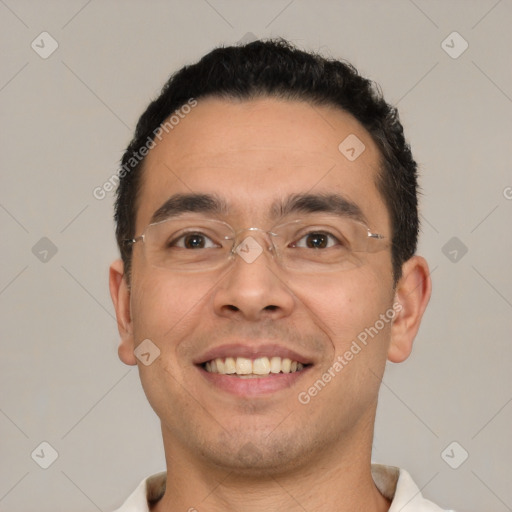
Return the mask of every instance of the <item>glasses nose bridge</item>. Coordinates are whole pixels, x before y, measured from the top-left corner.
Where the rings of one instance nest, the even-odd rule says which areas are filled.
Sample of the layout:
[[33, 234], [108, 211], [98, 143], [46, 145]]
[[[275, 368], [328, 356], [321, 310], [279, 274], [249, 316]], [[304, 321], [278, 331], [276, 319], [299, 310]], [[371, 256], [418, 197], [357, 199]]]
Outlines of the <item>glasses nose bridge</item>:
[[[243, 243], [247, 238], [251, 237], [255, 239], [258, 238], [261, 240], [261, 238], [265, 238], [266, 245], [269, 250], [273, 250], [274, 245], [272, 235], [275, 234], [271, 231], [256, 227], [247, 227], [239, 230], [234, 233], [234, 239], [233, 250], [235, 251], [241, 243]], [[247, 236], [243, 234], [248, 233]]]

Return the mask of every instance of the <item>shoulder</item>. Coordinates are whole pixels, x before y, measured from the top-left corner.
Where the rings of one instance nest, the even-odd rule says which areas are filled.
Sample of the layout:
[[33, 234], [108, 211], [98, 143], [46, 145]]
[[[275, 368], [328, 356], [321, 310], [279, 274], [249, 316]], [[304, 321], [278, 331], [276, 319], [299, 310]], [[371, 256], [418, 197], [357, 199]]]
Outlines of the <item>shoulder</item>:
[[384, 496], [392, 501], [389, 512], [455, 512], [452, 510], [443, 509], [428, 499], [424, 498], [420, 490], [413, 480], [411, 476], [406, 470], [396, 467], [377, 464], [372, 464], [372, 474], [375, 484], [379, 490]]
[[142, 480], [135, 490], [130, 495], [125, 501], [122, 506], [114, 511], [112, 512], [149, 512], [149, 503], [153, 503], [159, 500], [163, 495], [165, 491], [166, 476], [166, 472], [162, 472], [150, 476]]

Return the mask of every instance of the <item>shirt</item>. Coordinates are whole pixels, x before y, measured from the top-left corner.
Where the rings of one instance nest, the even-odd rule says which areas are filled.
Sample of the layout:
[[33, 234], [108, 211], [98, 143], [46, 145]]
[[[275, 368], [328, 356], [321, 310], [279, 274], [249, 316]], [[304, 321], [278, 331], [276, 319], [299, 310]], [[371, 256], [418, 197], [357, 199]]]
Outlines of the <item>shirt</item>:
[[[446, 510], [442, 509], [429, 500], [425, 499], [407, 471], [396, 467], [372, 464], [371, 469], [374, 482], [381, 494], [392, 501], [389, 512], [455, 512], [452, 510]], [[121, 507], [113, 512], [149, 512], [148, 501], [153, 503], [159, 500], [165, 492], [166, 480], [166, 472], [162, 472], [144, 479]]]

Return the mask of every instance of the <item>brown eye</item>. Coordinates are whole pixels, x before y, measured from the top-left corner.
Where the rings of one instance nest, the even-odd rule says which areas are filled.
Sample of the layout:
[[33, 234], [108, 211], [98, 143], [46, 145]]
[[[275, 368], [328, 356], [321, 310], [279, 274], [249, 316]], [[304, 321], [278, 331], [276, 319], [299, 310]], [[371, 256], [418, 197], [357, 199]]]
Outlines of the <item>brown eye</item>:
[[203, 249], [208, 248], [219, 247], [210, 238], [205, 235], [201, 233], [187, 233], [169, 243], [169, 247], [177, 247], [185, 249]]
[[204, 248], [205, 244], [205, 237], [201, 235], [195, 234], [191, 234], [193, 235], [187, 235], [184, 239], [184, 246], [189, 249], [192, 248], [192, 249], [199, 248]]
[[325, 249], [331, 247], [335, 245], [339, 245], [338, 239], [334, 236], [328, 233], [322, 232], [310, 232], [302, 237], [300, 240], [293, 244], [294, 247], [313, 249]]
[[329, 241], [327, 235], [319, 233], [314, 233], [316, 234], [311, 234], [307, 235], [306, 240], [306, 244], [308, 248], [314, 248], [319, 249], [327, 247]]

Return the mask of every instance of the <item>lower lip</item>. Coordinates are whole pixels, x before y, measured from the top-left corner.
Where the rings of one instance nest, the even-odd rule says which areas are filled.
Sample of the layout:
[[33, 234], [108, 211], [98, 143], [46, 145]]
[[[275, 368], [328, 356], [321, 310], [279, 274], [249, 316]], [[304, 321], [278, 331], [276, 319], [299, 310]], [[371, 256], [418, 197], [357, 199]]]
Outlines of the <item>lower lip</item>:
[[209, 372], [201, 367], [199, 369], [202, 375], [206, 378], [209, 383], [222, 390], [238, 396], [252, 396], [265, 395], [292, 387], [310, 368], [309, 366], [300, 371], [289, 373], [270, 374], [265, 376], [250, 378], [242, 378], [231, 375], [227, 375]]

